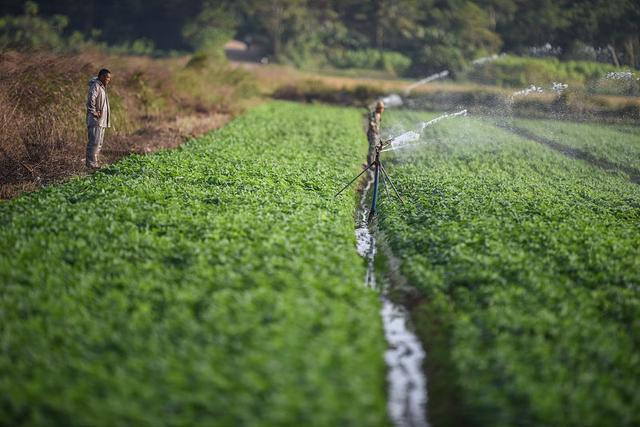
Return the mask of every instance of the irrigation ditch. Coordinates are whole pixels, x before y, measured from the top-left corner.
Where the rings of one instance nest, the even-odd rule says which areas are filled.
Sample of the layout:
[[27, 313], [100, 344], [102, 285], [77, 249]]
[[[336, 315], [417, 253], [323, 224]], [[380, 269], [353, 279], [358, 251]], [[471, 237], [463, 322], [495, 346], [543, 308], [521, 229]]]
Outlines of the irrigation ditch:
[[[381, 304], [380, 314], [387, 343], [385, 358], [387, 369], [387, 411], [393, 426], [430, 426], [429, 421], [437, 420], [438, 425], [454, 426], [471, 425], [481, 415], [465, 404], [458, 371], [451, 360], [452, 340], [449, 330], [451, 320], [446, 313], [438, 313], [429, 306], [433, 303], [410, 284], [400, 271], [400, 260], [396, 258], [385, 240], [384, 232], [378, 229], [376, 216], [369, 218], [374, 172], [370, 168], [359, 181], [355, 226], [358, 254], [366, 260], [367, 268], [363, 284], [379, 293]], [[640, 185], [640, 170], [603, 157], [586, 149], [571, 146], [562, 139], [544, 137], [523, 127], [516, 126], [513, 117], [548, 118], [560, 121], [613, 123], [637, 126], [635, 109], [624, 110], [579, 108], [567, 103], [567, 98], [560, 90], [552, 97], [531, 99], [514, 100], [515, 95], [526, 98], [533, 89], [516, 92], [509, 98], [498, 96], [491, 100], [443, 96], [430, 104], [434, 97], [423, 96], [413, 99], [392, 94], [380, 99], [387, 105], [413, 111], [460, 111], [443, 115], [422, 123], [415, 131], [409, 130], [387, 141], [386, 149], [381, 141], [377, 153], [412, 146], [425, 128], [448, 118], [471, 115], [490, 119], [496, 127], [555, 151], [567, 157], [587, 163], [609, 173], [624, 173], [631, 183]], [[445, 100], [447, 108], [438, 108]], [[377, 159], [377, 166], [385, 170]]]
[[397, 427], [429, 427], [426, 413], [427, 403], [427, 380], [422, 367], [426, 356], [421, 343], [414, 331], [410, 316], [410, 310], [404, 306], [394, 294], [398, 280], [394, 280], [393, 275], [398, 275], [398, 263], [383, 244], [383, 238], [377, 230], [374, 221], [369, 222], [368, 195], [373, 183], [373, 173], [370, 169], [363, 177], [358, 187], [359, 201], [356, 211], [355, 233], [358, 254], [366, 260], [367, 268], [364, 280], [365, 286], [379, 292], [382, 307], [380, 313], [383, 324], [385, 338], [388, 346], [384, 356], [387, 367], [387, 407], [390, 420]]

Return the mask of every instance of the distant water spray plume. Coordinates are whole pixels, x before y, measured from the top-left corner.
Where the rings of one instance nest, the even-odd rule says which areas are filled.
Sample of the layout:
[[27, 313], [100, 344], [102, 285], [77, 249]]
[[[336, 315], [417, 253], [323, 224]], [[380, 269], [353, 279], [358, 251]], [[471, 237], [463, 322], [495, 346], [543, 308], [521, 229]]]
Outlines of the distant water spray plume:
[[462, 116], [466, 116], [467, 114], [467, 110], [465, 109], [454, 113], [448, 113], [440, 116], [427, 122], [422, 123], [421, 126], [420, 132], [421, 132], [426, 128], [435, 124], [443, 120], [455, 117]]
[[472, 61], [472, 64], [475, 66], [483, 65], [484, 64], [495, 61], [506, 55], [504, 53], [500, 54], [501, 55], [495, 54], [489, 56], [478, 58]]
[[568, 87], [568, 84], [557, 82], [553, 82], [552, 86], [552, 90], [557, 93], [560, 94], [564, 92]]
[[541, 87], [533, 85], [532, 85], [527, 88], [519, 91], [514, 92], [511, 96], [513, 98], [519, 96], [527, 96], [532, 93], [543, 93], [544, 91], [545, 90]]
[[[609, 72], [605, 77], [605, 79], [614, 80], [631, 80], [633, 79], [635, 75], [633, 72], [629, 71], [625, 71], [621, 72]], [[640, 80], [640, 78], [638, 79], [635, 80]]]
[[386, 108], [402, 106], [403, 105], [403, 101], [401, 97], [397, 94], [394, 93], [379, 99], [384, 103]]
[[408, 96], [412, 90], [419, 86], [430, 82], [439, 79], [444, 78], [448, 76], [450, 72], [447, 70], [442, 71], [442, 72], [434, 74], [416, 82], [408, 86], [405, 90], [405, 96]]
[[414, 131], [408, 131], [394, 138], [392, 138], [388, 144], [387, 148], [383, 149], [382, 152], [391, 151], [416, 145], [415, 141], [420, 140], [420, 133], [425, 129], [443, 120], [461, 116], [467, 116], [467, 109], [452, 113], [445, 114], [426, 122], [422, 123], [418, 132]]

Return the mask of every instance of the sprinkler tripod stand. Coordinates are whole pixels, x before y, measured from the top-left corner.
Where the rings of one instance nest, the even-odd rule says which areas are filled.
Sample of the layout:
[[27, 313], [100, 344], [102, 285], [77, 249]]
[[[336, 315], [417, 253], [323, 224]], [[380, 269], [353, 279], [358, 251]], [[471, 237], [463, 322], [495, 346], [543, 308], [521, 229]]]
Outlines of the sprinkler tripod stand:
[[370, 169], [373, 169], [374, 175], [374, 184], [371, 207], [368, 218], [370, 222], [375, 214], [377, 205], [377, 201], [380, 179], [380, 172], [382, 172], [384, 187], [388, 195], [389, 193], [385, 183], [388, 181], [392, 188], [396, 196], [401, 203], [404, 203], [396, 187], [391, 180], [380, 160], [380, 154], [382, 150], [390, 144], [393, 140], [393, 138], [386, 141], [380, 141], [375, 148], [375, 158], [365, 169], [341, 189], [335, 196], [336, 197], [342, 193], [347, 188], [362, 175]]

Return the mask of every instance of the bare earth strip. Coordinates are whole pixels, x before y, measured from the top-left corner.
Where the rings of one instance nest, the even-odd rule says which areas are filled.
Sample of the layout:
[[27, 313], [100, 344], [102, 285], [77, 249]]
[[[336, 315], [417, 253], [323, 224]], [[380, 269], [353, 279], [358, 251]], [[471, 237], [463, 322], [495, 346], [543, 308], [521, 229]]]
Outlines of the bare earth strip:
[[[208, 114], [190, 114], [176, 117], [167, 121], [152, 121], [145, 127], [129, 135], [112, 137], [107, 133], [100, 160], [103, 165], [111, 164], [128, 155], [135, 154], [145, 154], [178, 147], [190, 138], [198, 137], [223, 126], [232, 119], [232, 114], [214, 113]], [[45, 176], [27, 165], [23, 165], [31, 179], [18, 181], [4, 180], [0, 181], [0, 199], [7, 199], [12, 198], [26, 191], [33, 191], [51, 183], [58, 183], [72, 176], [82, 176], [88, 173], [84, 166], [84, 152], [79, 152], [64, 165], [50, 165], [49, 176]]]

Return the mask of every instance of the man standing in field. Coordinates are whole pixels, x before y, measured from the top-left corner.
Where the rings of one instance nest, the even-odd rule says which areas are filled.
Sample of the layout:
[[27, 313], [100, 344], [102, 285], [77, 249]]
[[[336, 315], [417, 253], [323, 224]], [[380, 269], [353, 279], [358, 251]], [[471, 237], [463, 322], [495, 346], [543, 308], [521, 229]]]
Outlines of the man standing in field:
[[380, 137], [380, 127], [382, 116], [383, 111], [384, 113], [384, 102], [380, 99], [375, 106], [375, 110], [370, 113], [367, 134], [369, 146], [368, 160], [370, 164], [373, 160], [376, 145], [378, 144]]
[[110, 106], [106, 90], [111, 80], [111, 74], [109, 70], [105, 69], [101, 69], [97, 77], [93, 77], [89, 82], [89, 87], [87, 101], [87, 113], [88, 143], [86, 153], [86, 167], [96, 170], [99, 166], [98, 159], [98, 155], [101, 149], [104, 137], [105, 129], [111, 127], [110, 118]]

